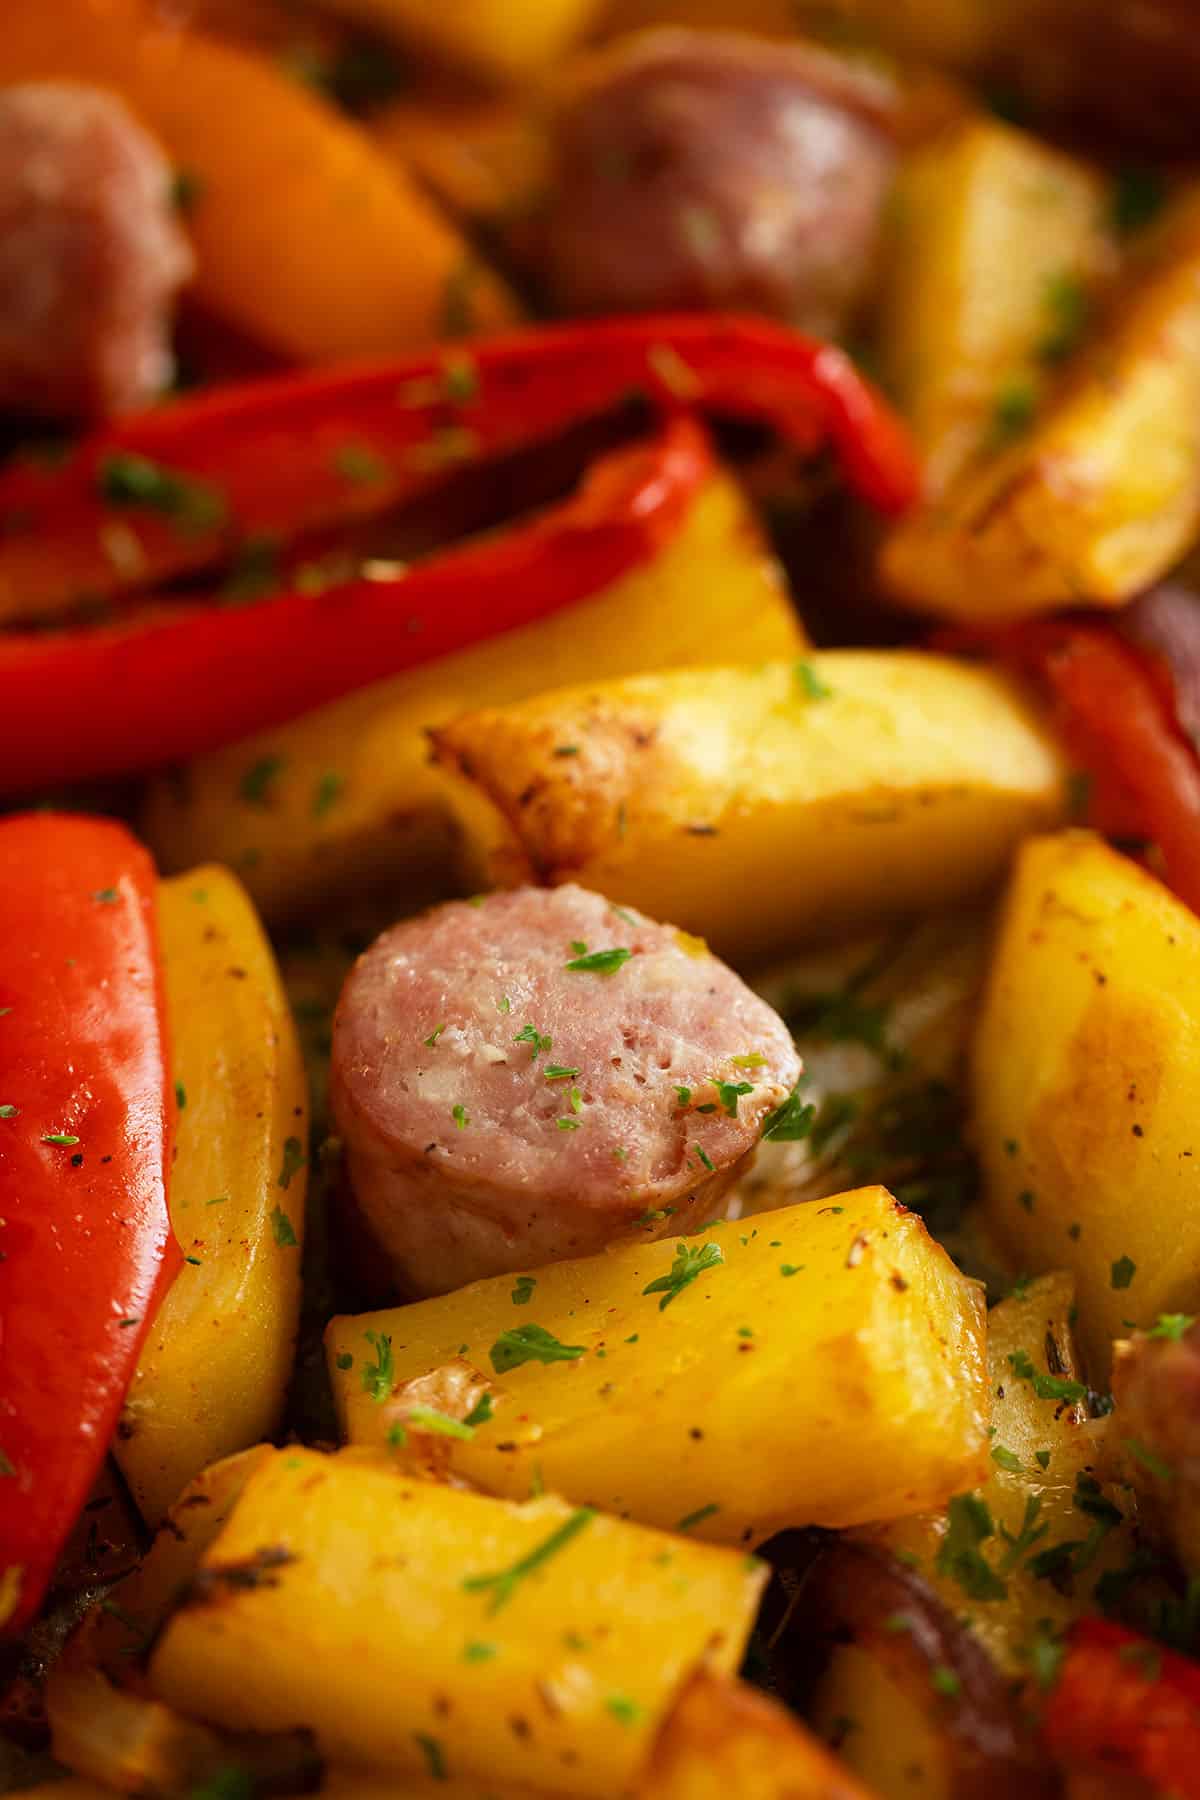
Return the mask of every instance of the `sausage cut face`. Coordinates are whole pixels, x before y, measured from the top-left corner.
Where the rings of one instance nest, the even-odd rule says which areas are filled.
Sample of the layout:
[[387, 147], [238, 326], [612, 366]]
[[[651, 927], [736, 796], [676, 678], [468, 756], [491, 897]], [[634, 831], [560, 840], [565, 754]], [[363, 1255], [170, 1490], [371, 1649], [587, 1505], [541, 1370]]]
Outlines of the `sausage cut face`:
[[595, 1251], [630, 1228], [672, 1235], [707, 1220], [754, 1150], [766, 1117], [794, 1089], [802, 1066], [780, 1017], [697, 940], [573, 885], [550, 889], [528, 888], [445, 905], [383, 933], [359, 960], [345, 984], [334, 1023], [331, 1099], [358, 1205], [401, 1290], [432, 1295], [482, 1277]]

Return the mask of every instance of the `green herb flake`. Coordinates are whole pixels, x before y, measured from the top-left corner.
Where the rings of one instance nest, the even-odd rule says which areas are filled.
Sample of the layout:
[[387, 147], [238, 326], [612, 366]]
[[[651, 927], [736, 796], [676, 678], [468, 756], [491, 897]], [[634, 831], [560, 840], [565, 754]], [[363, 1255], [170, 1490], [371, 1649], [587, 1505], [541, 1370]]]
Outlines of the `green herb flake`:
[[682, 1533], [686, 1533], [709, 1518], [715, 1515], [721, 1510], [718, 1503], [710, 1502], [681, 1518], [674, 1527], [675, 1531]]
[[332, 458], [332, 464], [336, 473], [349, 482], [356, 484], [366, 484], [380, 481], [388, 474], [387, 466], [369, 447], [356, 443], [350, 442], [338, 447]]
[[543, 1070], [543, 1076], [547, 1081], [554, 1082], [572, 1079], [580, 1074], [579, 1068], [556, 1065], [546, 1065]]
[[41, 1142], [46, 1144], [63, 1147], [72, 1147], [78, 1144], [81, 1139], [76, 1135], [61, 1133], [42, 1135]]
[[504, 1374], [529, 1362], [548, 1364], [560, 1361], [574, 1361], [585, 1354], [585, 1346], [564, 1344], [548, 1330], [536, 1324], [530, 1323], [502, 1331], [489, 1352], [493, 1368], [497, 1374]]
[[515, 1278], [515, 1284], [511, 1292], [511, 1300], [514, 1305], [523, 1305], [529, 1302], [537, 1285], [536, 1278], [528, 1275], [521, 1275]]
[[271, 1212], [271, 1222], [275, 1243], [281, 1247], [298, 1247], [298, 1240], [290, 1217], [277, 1205]]
[[980, 1546], [996, 1534], [990, 1508], [977, 1494], [964, 1494], [951, 1499], [947, 1512], [947, 1530], [937, 1552], [936, 1565], [938, 1572], [956, 1581], [969, 1598], [980, 1602], [1006, 1598], [1008, 1587], [983, 1556]]
[[286, 765], [286, 759], [278, 754], [268, 754], [256, 760], [244, 773], [239, 784], [239, 793], [242, 799], [249, 804], [260, 806], [268, 806], [274, 784]]
[[464, 1421], [460, 1421], [438, 1409], [427, 1406], [416, 1406], [407, 1415], [407, 1425], [411, 1429], [468, 1442], [474, 1438], [474, 1428]]
[[697, 1142], [693, 1147], [696, 1155], [701, 1164], [710, 1172], [715, 1172], [715, 1165], [702, 1146]]
[[794, 664], [794, 676], [797, 688], [803, 697], [809, 701], [821, 701], [832, 697], [833, 691], [820, 676], [811, 660], [802, 658]]
[[795, 1265], [784, 1263], [779, 1266], [779, 1272], [782, 1277], [789, 1278], [805, 1270], [806, 1265]]
[[1182, 1314], [1160, 1314], [1155, 1325], [1147, 1331], [1146, 1336], [1151, 1339], [1179, 1342], [1195, 1322], [1195, 1316]]
[[172, 173], [170, 188], [170, 204], [181, 217], [190, 217], [194, 212], [199, 201], [203, 196], [205, 185], [203, 178], [193, 168], [179, 167]]
[[675, 1087], [679, 1105], [686, 1108], [690, 1103], [692, 1096], [692, 1091], [687, 1085], [679, 1085]]
[[991, 1458], [999, 1468], [1009, 1473], [1018, 1474], [1023, 1472], [1023, 1466], [1018, 1456], [1008, 1448], [999, 1444], [992, 1447]]
[[490, 1392], [485, 1391], [464, 1418], [463, 1425], [473, 1430], [477, 1427], [490, 1422], [494, 1414], [493, 1400]]
[[810, 1136], [816, 1113], [814, 1105], [802, 1103], [798, 1084], [789, 1096], [766, 1117], [761, 1134], [764, 1141], [768, 1140], [788, 1142], [800, 1141]]
[[561, 1131], [574, 1131], [579, 1129], [579, 1120], [573, 1117], [566, 1116], [557, 1118], [556, 1123], [557, 1128]]
[[470, 1120], [469, 1114], [466, 1109], [461, 1103], [456, 1103], [452, 1109], [452, 1116], [456, 1129], [465, 1130], [469, 1124]]
[[948, 1699], [957, 1697], [961, 1690], [961, 1679], [948, 1665], [938, 1664], [931, 1669], [930, 1682], [935, 1692]]
[[497, 1645], [491, 1643], [479, 1641], [471, 1641], [464, 1646], [462, 1657], [465, 1662], [475, 1664], [493, 1660], [498, 1653]]
[[352, 1368], [354, 1360], [353, 1355], [347, 1352], [343, 1352], [338, 1354], [335, 1361], [337, 1369], [344, 1372]]
[[342, 796], [346, 785], [345, 777], [335, 771], [325, 771], [319, 777], [314, 786], [311, 807], [311, 812], [314, 819], [322, 819], [334, 808]]
[[621, 1694], [611, 1694], [605, 1700], [606, 1710], [620, 1723], [627, 1728], [631, 1728], [641, 1723], [646, 1716], [645, 1710], [640, 1704]]
[[1087, 290], [1077, 276], [1065, 271], [1051, 277], [1045, 288], [1045, 306], [1049, 321], [1047, 330], [1036, 351], [1042, 362], [1054, 366], [1066, 360], [1082, 340], [1090, 320], [1091, 304]]
[[1047, 1470], [1049, 1466], [1051, 1458], [1051, 1452], [1048, 1450], [1039, 1450], [1034, 1453], [1034, 1459], [1043, 1471]]
[[1136, 1272], [1136, 1265], [1126, 1254], [1111, 1264], [1111, 1285], [1114, 1290], [1126, 1289], [1130, 1286]]
[[741, 1097], [754, 1092], [754, 1084], [743, 1081], [734, 1083], [728, 1082], [716, 1082], [715, 1086], [720, 1105], [729, 1117], [736, 1119], [739, 1101]]
[[595, 1516], [593, 1508], [584, 1507], [576, 1510], [546, 1539], [505, 1570], [468, 1577], [462, 1583], [465, 1592], [490, 1592], [492, 1596], [489, 1612], [493, 1614], [509, 1603], [519, 1583], [565, 1549], [570, 1542], [591, 1523]]
[[531, 1061], [536, 1062], [540, 1054], [549, 1051], [552, 1046], [552, 1036], [541, 1033], [534, 1024], [526, 1023], [512, 1040], [516, 1044], [529, 1043], [532, 1048]]
[[607, 949], [578, 954], [564, 966], [568, 972], [583, 972], [604, 975], [613, 974], [629, 960], [634, 952], [624, 947], [613, 947]]
[[186, 1089], [183, 1083], [176, 1081], [174, 1085], [174, 1092], [177, 1109], [181, 1111], [185, 1109], [187, 1105], [187, 1094]]
[[446, 1028], [445, 1021], [437, 1025], [431, 1033], [422, 1041], [425, 1047], [433, 1048]]
[[117, 903], [119, 896], [118, 890], [113, 886], [94, 891], [91, 897], [95, 903], [109, 905]]
[[421, 1750], [427, 1762], [429, 1776], [433, 1781], [443, 1782], [449, 1780], [444, 1750], [439, 1740], [428, 1734], [418, 1732], [413, 1734], [415, 1741]]
[[701, 1274], [724, 1263], [724, 1254], [718, 1244], [712, 1242], [696, 1248], [681, 1243], [677, 1248], [670, 1271], [665, 1275], [649, 1283], [642, 1291], [644, 1296], [660, 1293], [663, 1297], [659, 1303], [659, 1310], [663, 1311]]
[[395, 1371], [391, 1335], [370, 1330], [365, 1333], [365, 1340], [374, 1352], [374, 1360], [363, 1364], [361, 1372], [361, 1388], [378, 1404], [386, 1402], [391, 1396], [395, 1382]]
[[96, 483], [99, 496], [109, 507], [138, 508], [165, 516], [185, 529], [198, 531], [217, 528], [225, 522], [228, 515], [227, 501], [220, 490], [211, 484], [154, 462], [136, 453], [117, 452], [104, 457], [97, 468]]
[[15, 1105], [10, 1103], [6, 1103], [0, 1106], [0, 1119], [10, 1119], [19, 1115], [19, 1108]]
[[287, 1191], [293, 1178], [307, 1164], [307, 1157], [300, 1139], [294, 1136], [288, 1136], [284, 1141], [281, 1167], [277, 1180], [278, 1187]]

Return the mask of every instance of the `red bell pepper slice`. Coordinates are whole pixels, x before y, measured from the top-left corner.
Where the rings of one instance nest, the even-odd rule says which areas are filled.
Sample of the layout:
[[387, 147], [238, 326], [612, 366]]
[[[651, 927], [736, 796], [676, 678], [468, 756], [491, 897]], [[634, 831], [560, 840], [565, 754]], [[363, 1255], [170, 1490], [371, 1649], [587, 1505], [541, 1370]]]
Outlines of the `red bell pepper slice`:
[[518, 527], [432, 558], [393, 579], [352, 581], [315, 592], [293, 592], [241, 608], [177, 604], [122, 624], [53, 633], [0, 634], [0, 791], [16, 792], [75, 777], [129, 772], [200, 752], [292, 718], [341, 694], [537, 619], [584, 599], [650, 558], [679, 526], [713, 463], [704, 428], [683, 415], [666, 425], [657, 440], [598, 459], [573, 498]]
[[1110, 1621], [1089, 1617], [1074, 1627], [1058, 1680], [1043, 1720], [1043, 1739], [1054, 1758], [1066, 1764], [1096, 1765], [1133, 1774], [1180, 1800], [1200, 1800], [1200, 1666]]
[[174, 1105], [168, 1090], [163, 987], [157, 954], [155, 872], [149, 856], [120, 825], [104, 820], [39, 813], [0, 820], [0, 1245], [0, 1634], [30, 1621], [105, 1454], [153, 1312], [180, 1260], [168, 1217], [166, 1184]]
[[956, 635], [947, 641], [957, 646], [986, 647], [1002, 661], [1033, 677], [1048, 691], [1068, 754], [1091, 779], [1089, 819], [1109, 835], [1150, 840], [1162, 853], [1168, 885], [1195, 911], [1200, 912], [1200, 760], [1175, 719], [1169, 684], [1145, 654], [1103, 621], [1066, 617], [1022, 623], [999, 631]]
[[546, 440], [642, 391], [672, 410], [699, 408], [765, 423], [803, 452], [830, 444], [854, 490], [884, 511], [899, 511], [918, 495], [918, 463], [903, 426], [841, 350], [766, 321], [698, 315], [641, 318], [543, 329], [353, 370], [303, 372], [220, 389], [123, 421], [87, 439], [55, 470], [17, 459], [0, 474], [0, 619], [29, 618], [150, 585], [212, 565], [249, 537], [280, 537], [378, 513], [444, 479], [449, 469]]

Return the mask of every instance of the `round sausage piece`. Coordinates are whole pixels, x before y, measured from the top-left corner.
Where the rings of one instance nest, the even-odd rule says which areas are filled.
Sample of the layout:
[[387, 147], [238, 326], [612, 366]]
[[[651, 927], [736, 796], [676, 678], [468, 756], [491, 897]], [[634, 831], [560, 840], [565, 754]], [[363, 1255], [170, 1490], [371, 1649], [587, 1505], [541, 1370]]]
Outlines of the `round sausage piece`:
[[193, 269], [191, 250], [171, 204], [172, 170], [159, 147], [115, 96], [81, 85], [45, 82], [0, 89], [0, 407], [52, 416], [78, 418], [135, 408], [161, 394], [173, 371], [168, 331], [171, 301]]
[[676, 1234], [713, 1217], [720, 1198], [749, 1160], [767, 1115], [794, 1089], [802, 1067], [783, 1021], [697, 940], [573, 885], [495, 893], [476, 902], [452, 902], [386, 931], [362, 956], [346, 980], [334, 1021], [331, 1101], [358, 1207], [402, 1289], [420, 1294], [441, 1293], [478, 1278], [595, 1252], [635, 1225], [652, 1236]]
[[1141, 1454], [1127, 1453], [1124, 1473], [1140, 1492], [1146, 1522], [1156, 1524], [1171, 1543], [1188, 1574], [1200, 1574], [1200, 1324], [1178, 1315], [1179, 1336], [1152, 1338], [1141, 1333], [1114, 1345], [1113, 1388], [1115, 1437], [1125, 1446], [1135, 1445]]
[[886, 125], [890, 91], [882, 81], [814, 47], [770, 43], [728, 32], [648, 31], [596, 58], [592, 71], [565, 100], [556, 119], [557, 170], [546, 221], [546, 246], [554, 299], [567, 310], [596, 313], [681, 308], [742, 308], [763, 312], [820, 335], [832, 335], [847, 324], [870, 284], [895, 152]]

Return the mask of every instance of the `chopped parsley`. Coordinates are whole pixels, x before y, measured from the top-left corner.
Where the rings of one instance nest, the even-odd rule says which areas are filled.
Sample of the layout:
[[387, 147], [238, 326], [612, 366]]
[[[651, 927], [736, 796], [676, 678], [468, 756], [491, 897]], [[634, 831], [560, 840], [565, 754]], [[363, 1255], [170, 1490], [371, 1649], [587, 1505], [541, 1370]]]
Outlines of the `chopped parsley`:
[[692, 1090], [687, 1085], [676, 1085], [676, 1091], [678, 1102], [681, 1107], [687, 1107], [690, 1103], [692, 1096]]
[[268, 804], [273, 785], [286, 765], [286, 759], [279, 754], [268, 754], [256, 760], [245, 772], [239, 784], [239, 792], [242, 799], [250, 804], [264, 806]]
[[623, 1725], [628, 1728], [635, 1726], [645, 1718], [645, 1710], [641, 1705], [622, 1694], [614, 1694], [607, 1697], [605, 1703], [607, 1711]]
[[430, 1777], [433, 1781], [444, 1782], [448, 1777], [445, 1755], [440, 1741], [429, 1734], [417, 1732], [413, 1734], [415, 1741], [425, 1756]]
[[782, 1277], [789, 1278], [805, 1270], [806, 1265], [795, 1265], [784, 1263], [779, 1266], [779, 1272]]
[[1037, 408], [1037, 397], [1032, 383], [1022, 378], [1015, 378], [1002, 387], [996, 397], [992, 411], [991, 440], [994, 447], [1001, 448], [1019, 439], [1031, 427]]
[[187, 529], [202, 530], [218, 527], [226, 521], [229, 510], [224, 495], [214, 485], [156, 463], [136, 453], [118, 452], [106, 456], [97, 468], [96, 483], [100, 498], [110, 506], [140, 508], [161, 514]]
[[946, 1698], [953, 1698], [958, 1696], [961, 1690], [961, 1678], [948, 1665], [938, 1664], [933, 1667], [930, 1673], [931, 1684], [936, 1692]]
[[77, 1135], [61, 1133], [42, 1135], [41, 1142], [55, 1146], [72, 1147], [78, 1144], [80, 1140]]
[[540, 1033], [536, 1026], [526, 1023], [514, 1037], [513, 1042], [517, 1044], [528, 1043], [532, 1046], [532, 1061], [536, 1062], [539, 1054], [549, 1051], [552, 1046], [552, 1036]]
[[478, 1663], [492, 1660], [497, 1654], [497, 1646], [493, 1644], [479, 1641], [470, 1641], [463, 1647], [463, 1660], [469, 1663]]
[[409, 1428], [464, 1441], [472, 1441], [475, 1429], [465, 1421], [461, 1421], [435, 1408], [427, 1406], [416, 1406], [406, 1415]]
[[739, 1098], [754, 1091], [754, 1084], [743, 1081], [734, 1083], [717, 1081], [715, 1085], [719, 1103], [730, 1118], [737, 1118]]
[[320, 776], [314, 786], [311, 808], [312, 815], [316, 820], [325, 817], [339, 801], [345, 788], [345, 777], [334, 771], [325, 771]]
[[465, 1130], [469, 1124], [470, 1120], [469, 1114], [462, 1103], [456, 1103], [452, 1109], [452, 1116], [456, 1129]]
[[571, 960], [566, 963], [565, 968], [571, 972], [583, 972], [607, 975], [614, 973], [630, 959], [633, 953], [630, 949], [623, 947], [613, 947], [607, 949], [578, 954]]
[[374, 1362], [364, 1362], [361, 1372], [362, 1389], [378, 1404], [386, 1402], [390, 1397], [394, 1386], [395, 1374], [391, 1335], [370, 1330], [365, 1333], [365, 1340], [374, 1350]]
[[986, 1560], [980, 1546], [996, 1534], [990, 1509], [982, 1498], [975, 1494], [964, 1494], [951, 1499], [947, 1512], [947, 1530], [937, 1552], [936, 1565], [938, 1572], [956, 1581], [970, 1598], [977, 1601], [1004, 1599], [1007, 1595], [1007, 1585]]
[[1050, 322], [1046, 333], [1036, 352], [1043, 363], [1055, 365], [1065, 360], [1078, 345], [1087, 329], [1091, 310], [1089, 295], [1081, 281], [1070, 272], [1059, 272], [1046, 283], [1045, 304]]
[[338, 1354], [335, 1360], [338, 1371], [348, 1371], [353, 1365], [353, 1355], [347, 1352], [343, 1352]]
[[1051, 1458], [1051, 1452], [1048, 1450], [1039, 1450], [1034, 1453], [1034, 1459], [1043, 1471], [1048, 1469]]
[[492, 1596], [489, 1612], [494, 1614], [510, 1601], [519, 1583], [564, 1549], [583, 1530], [591, 1523], [595, 1515], [593, 1508], [583, 1507], [573, 1512], [549, 1537], [505, 1570], [468, 1577], [462, 1583], [465, 1592], [491, 1592]]
[[185, 1109], [187, 1105], [187, 1096], [186, 1089], [183, 1083], [176, 1081], [174, 1085], [174, 1092], [177, 1109], [181, 1111]]
[[579, 1122], [576, 1118], [564, 1116], [557, 1118], [556, 1122], [557, 1128], [561, 1131], [574, 1131], [579, 1129]]
[[290, 1217], [277, 1205], [271, 1212], [271, 1223], [276, 1244], [281, 1247], [298, 1247], [298, 1240]]
[[464, 1418], [463, 1425], [472, 1429], [487, 1423], [491, 1421], [494, 1411], [491, 1393], [485, 1390], [479, 1399]]
[[710, 1172], [715, 1172], [715, 1165], [702, 1146], [697, 1142], [693, 1147], [696, 1155], [701, 1164]]
[[556, 1065], [546, 1065], [543, 1070], [543, 1075], [546, 1080], [552, 1082], [571, 1079], [579, 1075], [579, 1068]]
[[366, 446], [351, 442], [338, 447], [332, 458], [334, 470], [347, 481], [357, 484], [373, 483], [382, 480], [387, 473], [387, 465]]
[[821, 678], [812, 662], [807, 659], [800, 659], [794, 665], [794, 674], [797, 687], [805, 699], [812, 701], [819, 701], [832, 697], [833, 690]]
[[681, 1243], [677, 1248], [671, 1268], [667, 1274], [651, 1282], [642, 1290], [643, 1295], [662, 1294], [658, 1310], [664, 1310], [702, 1273], [724, 1263], [724, 1256], [720, 1246], [712, 1242], [696, 1248]]
[[1146, 1336], [1151, 1339], [1179, 1342], [1185, 1334], [1195, 1322], [1195, 1316], [1182, 1314], [1160, 1314], [1155, 1325], [1147, 1331]]
[[115, 904], [119, 898], [118, 890], [114, 887], [108, 887], [93, 892], [92, 899], [99, 904]]
[[523, 1305], [529, 1303], [536, 1285], [536, 1278], [528, 1275], [521, 1275], [515, 1278], [515, 1284], [510, 1295], [513, 1305]]
[[285, 1139], [281, 1167], [276, 1184], [282, 1189], [287, 1190], [294, 1176], [306, 1165], [307, 1159], [300, 1139], [294, 1136], [290, 1136]]
[[1018, 1456], [1005, 1446], [997, 1444], [991, 1449], [991, 1458], [998, 1467], [1009, 1473], [1018, 1474], [1023, 1472], [1023, 1466]]
[[439, 1038], [446, 1029], [446, 1024], [443, 1022], [437, 1025], [431, 1033], [423, 1041], [424, 1046], [431, 1048], [435, 1046]]
[[720, 1511], [719, 1503], [711, 1502], [696, 1509], [679, 1520], [674, 1528], [678, 1532], [684, 1533], [689, 1531]]
[[791, 1094], [766, 1117], [761, 1135], [764, 1140], [785, 1141], [801, 1141], [810, 1135], [816, 1111], [814, 1105], [802, 1103], [798, 1084]]
[[576, 1360], [585, 1353], [585, 1347], [565, 1344], [546, 1329], [536, 1324], [530, 1323], [502, 1331], [489, 1352], [493, 1368], [497, 1374], [504, 1374], [529, 1362], [550, 1363]]
[[1113, 1289], [1126, 1289], [1130, 1286], [1136, 1272], [1136, 1265], [1126, 1254], [1111, 1264], [1111, 1285]]
[[18, 1116], [19, 1110], [16, 1105], [10, 1103], [6, 1103], [0, 1106], [0, 1119], [8, 1119]]

